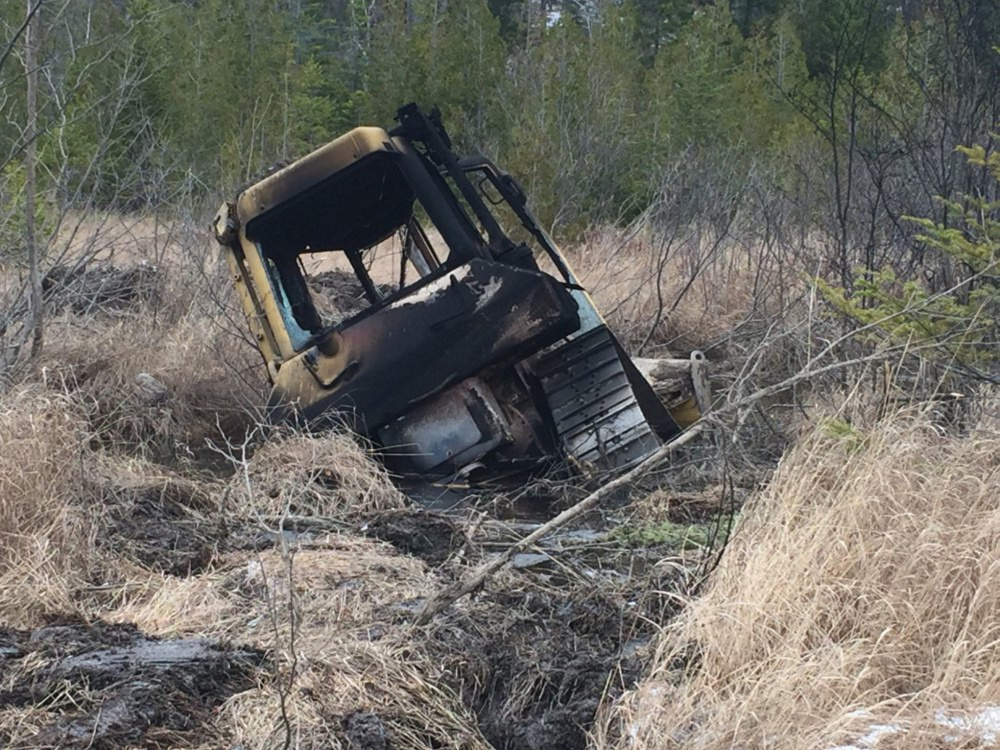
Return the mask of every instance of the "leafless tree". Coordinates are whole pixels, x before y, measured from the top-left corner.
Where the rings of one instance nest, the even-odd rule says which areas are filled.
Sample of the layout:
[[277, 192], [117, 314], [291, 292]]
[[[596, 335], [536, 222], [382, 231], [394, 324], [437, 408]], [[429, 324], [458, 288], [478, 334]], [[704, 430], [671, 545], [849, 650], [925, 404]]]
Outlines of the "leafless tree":
[[26, 125], [27, 142], [25, 152], [25, 235], [30, 281], [30, 313], [27, 327], [32, 333], [31, 353], [33, 357], [41, 353], [43, 342], [43, 318], [41, 282], [39, 268], [39, 249], [37, 243], [35, 221], [36, 197], [37, 133], [37, 41], [39, 34], [39, 22], [42, 0], [27, 0], [24, 63], [25, 67], [27, 120]]
[[[23, 121], [7, 123], [21, 134], [0, 157], [0, 165], [22, 162], [24, 166], [23, 216], [9, 213], [0, 217], [0, 224], [23, 226], [23, 259], [13, 252], [0, 259], [5, 266], [0, 291], [0, 380], [5, 379], [42, 350], [45, 269], [57, 265], [71, 265], [71, 271], [84, 267], [110, 242], [108, 216], [129, 197], [125, 194], [149, 178], [144, 169], [153, 148], [151, 137], [147, 143], [121, 143], [122, 138], [141, 138], [149, 135], [141, 125], [123, 130], [117, 126], [123, 121], [133, 92], [148, 73], [129, 33], [113, 38], [80, 37], [69, 4], [53, 5], [45, 16], [46, 36], [58, 38], [58, 53], [40, 50], [42, 0], [28, 2], [23, 25], [15, 30], [0, 56], [0, 65], [7, 64], [20, 45], [26, 88], [27, 110]], [[88, 118], [98, 119], [97, 139], [84, 163], [67, 143], [67, 131]], [[102, 171], [113, 148], [127, 146], [137, 157], [128, 170], [119, 170], [115, 186], [109, 187]], [[113, 65], [115, 83], [94, 99], [80, 101], [102, 65], [109, 64], [114, 53], [120, 53]], [[55, 158], [40, 162], [38, 144], [43, 138]], [[73, 64], [87, 54], [86, 64]]]

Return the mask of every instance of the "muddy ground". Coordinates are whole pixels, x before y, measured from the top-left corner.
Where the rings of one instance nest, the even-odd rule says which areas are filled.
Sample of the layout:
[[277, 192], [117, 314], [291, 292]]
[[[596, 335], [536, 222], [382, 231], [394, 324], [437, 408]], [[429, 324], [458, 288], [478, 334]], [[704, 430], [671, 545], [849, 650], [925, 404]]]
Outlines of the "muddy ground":
[[[650, 540], [621, 532], [634, 524], [624, 497], [620, 508], [594, 513], [572, 528], [559, 531], [533, 551], [516, 556], [510, 568], [488, 582], [465, 603], [438, 617], [432, 625], [412, 631], [413, 645], [444, 666], [449, 686], [475, 715], [481, 735], [492, 747], [531, 750], [580, 750], [601, 702], [611, 700], [640, 680], [655, 624], [669, 620], [676, 606], [675, 594], [686, 590], [707, 551], [678, 539]], [[194, 746], [212, 739], [210, 716], [227, 698], [245, 689], [281, 679], [267, 653], [255, 648], [203, 638], [155, 638], [142, 633], [133, 625], [57, 620], [33, 631], [0, 630], [0, 671], [10, 675], [0, 690], [0, 710], [31, 705], [47, 709], [32, 741], [17, 740], [8, 747], [124, 748]], [[196, 483], [175, 482], [107, 491], [107, 516], [99, 534], [98, 544], [121, 549], [143, 567], [180, 578], [211, 571], [216, 562], [238, 550], [275, 548], [282, 540], [230, 522], [210, 510]], [[472, 492], [445, 511], [426, 508], [426, 494], [405, 508], [373, 514], [354, 523], [350, 532], [389, 543], [401, 554], [421, 559], [444, 584], [464, 574], [469, 566], [498, 551], [579, 496], [585, 489], [565, 484], [559, 498], [548, 486], [549, 506], [533, 501], [519, 518], [517, 502], [499, 492]], [[347, 747], [374, 750], [401, 746], [394, 741], [391, 716], [379, 716], [360, 696], [356, 708], [339, 716], [339, 734]], [[709, 524], [711, 507], [688, 503], [674, 509], [678, 526]], [[284, 544], [307, 545], [314, 533], [307, 529], [286, 532]], [[402, 617], [413, 618], [421, 602], [416, 601]]]
[[146, 636], [130, 625], [111, 625], [100, 622], [57, 621], [30, 632], [0, 628], [0, 668], [17, 676], [0, 690], [0, 706], [45, 706], [49, 712], [61, 714], [61, 718], [40, 725], [31, 740], [12, 743], [10, 748], [113, 748], [140, 745], [149, 747], [178, 745], [199, 734], [214, 709], [230, 696], [255, 684], [259, 672], [267, 667], [264, 655], [256, 650], [200, 639], [159, 640]]

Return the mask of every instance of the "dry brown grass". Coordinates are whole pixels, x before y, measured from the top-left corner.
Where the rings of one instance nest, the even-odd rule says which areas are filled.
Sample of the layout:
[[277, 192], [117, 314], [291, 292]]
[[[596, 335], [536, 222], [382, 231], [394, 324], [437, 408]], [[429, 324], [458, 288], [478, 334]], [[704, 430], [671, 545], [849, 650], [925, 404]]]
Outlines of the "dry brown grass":
[[[71, 217], [49, 251], [44, 270], [62, 283], [46, 290], [45, 338], [42, 354], [13, 373], [23, 382], [41, 382], [54, 391], [68, 393], [84, 409], [96, 438], [105, 445], [117, 446], [130, 453], [183, 456], [204, 448], [205, 440], [239, 436], [255, 419], [267, 391], [259, 355], [246, 339], [243, 316], [228, 289], [228, 272], [204, 229], [179, 221], [163, 222], [150, 217], [94, 217]], [[0, 265], [0, 282], [17, 282], [21, 275], [17, 268]]]
[[[41, 378], [49, 387], [70, 393], [84, 406], [96, 437], [105, 445], [118, 445], [132, 452], [181, 453], [203, 447], [206, 439], [221, 440], [222, 435], [239, 435], [254, 421], [253, 402], [260, 403], [264, 392], [259, 358], [199, 305], [200, 301], [188, 290], [186, 299], [172, 298], [173, 311], [144, 306], [113, 315], [81, 316], [65, 314], [49, 322], [47, 343], [32, 379]], [[166, 282], [164, 294], [169, 295], [174, 282]]]
[[73, 592], [84, 581], [91, 566], [96, 519], [81, 507], [80, 487], [83, 479], [83, 455], [87, 439], [86, 423], [78, 409], [65, 397], [30, 388], [12, 391], [0, 397], [0, 599], [2, 603], [0, 622], [14, 626], [32, 624], [40, 614], [47, 612], [75, 612], [78, 606]]
[[387, 472], [354, 436], [334, 431], [314, 434], [290, 431], [282, 435], [274, 435], [255, 452], [236, 472], [230, 484], [230, 498], [234, 512], [239, 515], [266, 519], [273, 524], [283, 516], [321, 516], [339, 519], [364, 517], [374, 512], [403, 508], [407, 503], [406, 498], [392, 482]]
[[[132, 320], [111, 325], [85, 338], [69, 338], [49, 346], [45, 356], [50, 365], [46, 373], [47, 382], [76, 394], [85, 405], [96, 435], [104, 444], [121, 446], [130, 451], [186, 452], [184, 446], [200, 448], [207, 438], [219, 442], [225, 434], [239, 435], [242, 428], [254, 422], [254, 413], [243, 402], [243, 388], [213, 345], [218, 341], [204, 320], [183, 321], [160, 335], [137, 336], [138, 321]], [[144, 380], [147, 375], [162, 385], [162, 390], [150, 391]]]
[[[440, 584], [419, 560], [398, 554], [386, 544], [346, 535], [327, 534], [284, 554], [275, 549], [259, 553], [233, 553], [212, 573], [187, 579], [166, 578], [132, 598], [111, 616], [113, 620], [136, 623], [146, 632], [164, 636], [202, 634], [268, 649], [279, 673], [273, 682], [233, 697], [220, 711], [218, 729], [246, 749], [282, 747], [288, 731], [297, 748], [348, 748], [342, 721], [359, 711], [378, 714], [396, 747], [487, 748], [467, 707], [444, 685], [442, 667], [431, 660], [404, 625], [416, 604]], [[288, 721], [282, 719], [282, 689]]]
[[732, 239], [718, 243], [698, 233], [666, 240], [644, 232], [629, 235], [617, 229], [592, 230], [580, 245], [570, 250], [572, 265], [612, 328], [627, 342], [633, 352], [648, 356], [670, 356], [671, 351], [684, 352], [716, 346], [749, 322], [770, 321], [788, 315], [788, 307], [804, 287], [796, 272], [771, 251], [760, 247], [744, 247]]
[[[709, 588], [661, 638], [651, 677], [615, 709], [596, 746], [625, 748], [821, 748], [854, 742], [861, 746], [924, 748], [955, 746], [953, 736], [979, 747], [976, 728], [953, 718], [1000, 703], [1000, 515], [1000, 434], [984, 422], [964, 437], [943, 433], [925, 414], [900, 417], [865, 432], [830, 421], [785, 457], [771, 485], [754, 500]], [[877, 726], [890, 726], [881, 741], [870, 734]]]

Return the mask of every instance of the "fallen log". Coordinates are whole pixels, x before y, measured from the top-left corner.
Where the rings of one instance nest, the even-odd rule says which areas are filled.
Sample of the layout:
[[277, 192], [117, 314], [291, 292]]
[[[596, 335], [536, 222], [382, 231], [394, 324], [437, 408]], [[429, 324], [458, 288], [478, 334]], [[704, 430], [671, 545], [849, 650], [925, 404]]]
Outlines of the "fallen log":
[[707, 361], [703, 352], [695, 350], [689, 358], [633, 358], [633, 363], [650, 384], [661, 401], [670, 409], [680, 406], [685, 401], [693, 399], [702, 415], [707, 413], [711, 405], [711, 392], [707, 369]]

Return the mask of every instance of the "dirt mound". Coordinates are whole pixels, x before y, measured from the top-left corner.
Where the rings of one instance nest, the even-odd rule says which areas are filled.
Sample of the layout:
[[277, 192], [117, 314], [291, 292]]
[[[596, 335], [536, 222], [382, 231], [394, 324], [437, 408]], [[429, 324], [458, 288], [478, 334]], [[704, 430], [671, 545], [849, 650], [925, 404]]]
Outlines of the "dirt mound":
[[382, 513], [373, 517], [364, 524], [362, 531], [366, 535], [389, 543], [402, 553], [417, 557], [431, 564], [441, 564], [464, 544], [465, 538], [458, 526], [453, 520], [444, 515], [420, 510], [405, 509]]
[[145, 261], [130, 267], [118, 267], [106, 262], [95, 261], [89, 264], [72, 266], [54, 266], [42, 278], [43, 292], [49, 305], [57, 308], [68, 307], [77, 314], [91, 313], [100, 310], [120, 310], [138, 303], [154, 300], [162, 285], [162, 275], [158, 267]]
[[277, 519], [283, 516], [308, 517], [318, 516], [337, 519], [353, 518], [389, 509], [405, 507], [406, 499], [393, 484], [388, 473], [352, 435], [336, 431], [315, 434], [291, 432], [274, 434], [249, 460], [245, 471], [233, 477], [230, 486], [230, 494], [238, 514], [249, 514], [257, 523], [261, 519]]
[[162, 640], [146, 636], [133, 626], [71, 621], [48, 625], [32, 631], [0, 630], [0, 661], [5, 677], [0, 696], [0, 727], [7, 723], [20, 711], [33, 711], [32, 723], [39, 728], [29, 739], [22, 730], [10, 748], [117, 748], [137, 745], [173, 746], [196, 735], [214, 708], [230, 696], [254, 686], [264, 662], [262, 652], [253, 649], [228, 647], [212, 640], [200, 638]]
[[337, 269], [329, 271], [324, 271], [314, 275], [309, 278], [310, 291], [333, 307], [339, 314], [341, 318], [345, 319], [359, 312], [369, 304], [365, 298], [363, 288], [354, 275], [346, 271]]

